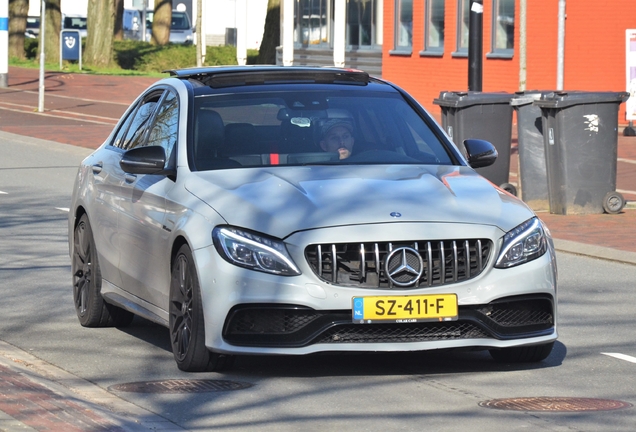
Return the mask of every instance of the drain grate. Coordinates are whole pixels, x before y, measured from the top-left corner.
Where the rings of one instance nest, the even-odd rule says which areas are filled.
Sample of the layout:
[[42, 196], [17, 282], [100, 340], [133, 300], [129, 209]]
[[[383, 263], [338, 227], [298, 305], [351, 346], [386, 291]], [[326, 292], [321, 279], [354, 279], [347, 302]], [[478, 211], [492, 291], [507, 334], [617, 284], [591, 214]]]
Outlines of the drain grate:
[[194, 393], [217, 392], [240, 390], [251, 387], [253, 385], [248, 383], [224, 380], [165, 380], [161, 381], [153, 381], [126, 383], [110, 386], [109, 390], [124, 392], [139, 393]]
[[602, 411], [615, 410], [630, 407], [633, 405], [626, 402], [616, 400], [589, 398], [561, 397], [529, 397], [527, 398], [517, 398], [495, 399], [478, 403], [480, 406], [489, 408], [505, 410], [526, 411], [563, 412]]

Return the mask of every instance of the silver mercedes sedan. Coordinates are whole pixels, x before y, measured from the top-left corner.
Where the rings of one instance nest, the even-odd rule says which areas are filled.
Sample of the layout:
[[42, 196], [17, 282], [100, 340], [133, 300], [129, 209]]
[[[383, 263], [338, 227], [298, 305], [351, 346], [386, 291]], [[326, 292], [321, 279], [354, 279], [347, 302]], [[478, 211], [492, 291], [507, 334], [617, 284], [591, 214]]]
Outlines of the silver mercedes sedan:
[[94, 327], [131, 325], [135, 315], [168, 327], [177, 368], [186, 371], [218, 370], [229, 365], [236, 354], [307, 354], [326, 351], [371, 352], [469, 348], [488, 350], [496, 361], [538, 362], [549, 356], [557, 336], [557, 267], [549, 230], [524, 203], [477, 174], [474, 169], [493, 164], [498, 154], [489, 142], [468, 139], [458, 149], [428, 113], [398, 86], [353, 69], [250, 66], [175, 70], [143, 92], [129, 108], [106, 141], [81, 163], [76, 178], [69, 217], [69, 239], [75, 307], [81, 326]]

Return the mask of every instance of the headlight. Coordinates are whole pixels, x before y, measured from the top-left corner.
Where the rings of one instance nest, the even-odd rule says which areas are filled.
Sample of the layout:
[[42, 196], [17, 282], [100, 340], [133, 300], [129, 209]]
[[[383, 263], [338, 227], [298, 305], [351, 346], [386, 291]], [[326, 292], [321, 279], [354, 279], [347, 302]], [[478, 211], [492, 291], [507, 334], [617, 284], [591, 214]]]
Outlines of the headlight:
[[217, 250], [224, 259], [235, 265], [259, 271], [280, 275], [299, 275], [300, 271], [293, 262], [284, 245], [281, 241], [255, 233], [232, 227], [218, 227], [213, 230], [213, 240]]
[[535, 259], [543, 255], [547, 249], [547, 234], [542, 224], [539, 219], [535, 217], [525, 222], [511, 230], [504, 236], [502, 248], [496, 263], [494, 267], [501, 268], [509, 268]]

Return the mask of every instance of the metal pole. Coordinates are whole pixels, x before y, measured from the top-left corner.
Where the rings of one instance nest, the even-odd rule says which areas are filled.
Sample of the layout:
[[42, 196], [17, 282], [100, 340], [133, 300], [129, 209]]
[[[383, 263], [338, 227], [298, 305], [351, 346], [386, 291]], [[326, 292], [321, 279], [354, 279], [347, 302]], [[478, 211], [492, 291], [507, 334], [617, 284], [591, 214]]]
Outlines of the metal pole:
[[281, 12], [283, 25], [282, 26], [282, 35], [281, 39], [282, 43], [282, 58], [283, 66], [292, 66], [294, 62], [294, 0], [281, 0]]
[[482, 46], [483, 36], [483, 0], [471, 0], [469, 20], [468, 62], [469, 66], [468, 75], [469, 75], [468, 84], [469, 91], [482, 91], [482, 54], [483, 50]]
[[526, 25], [527, 0], [520, 0], [520, 37], [519, 60], [519, 91], [523, 92], [526, 90], [527, 72], [527, 56]]
[[40, 40], [40, 50], [41, 48], [40, 57], [39, 86], [38, 112], [44, 112], [44, 101], [45, 85], [44, 81], [45, 59], [45, 27], [46, 29], [45, 17], [46, 5], [45, 0], [41, 0], [41, 5], [40, 32], [39, 36]]
[[146, 19], [146, 15], [147, 7], [148, 7], [147, 0], [143, 0], [143, 9], [141, 13], [142, 27], [142, 34], [141, 41], [146, 42], [147, 23]]
[[197, 0], [196, 7], [197, 5], [196, 26], [196, 45], [197, 67], [201, 67], [203, 64], [202, 41], [203, 40], [202, 35], [202, 0]]
[[558, 9], [558, 39], [557, 62], [557, 90], [563, 90], [564, 84], [564, 48], [565, 38], [566, 0], [559, 0]]
[[8, 0], [0, 0], [0, 87], [8, 87], [8, 51], [9, 45], [8, 41], [9, 37], [8, 26], [9, 17], [8, 10]]
[[237, 0], [235, 4], [236, 27], [237, 29], [236, 42], [237, 64], [243, 66], [247, 64], [247, 34], [246, 36], [247, 28], [247, 0]]

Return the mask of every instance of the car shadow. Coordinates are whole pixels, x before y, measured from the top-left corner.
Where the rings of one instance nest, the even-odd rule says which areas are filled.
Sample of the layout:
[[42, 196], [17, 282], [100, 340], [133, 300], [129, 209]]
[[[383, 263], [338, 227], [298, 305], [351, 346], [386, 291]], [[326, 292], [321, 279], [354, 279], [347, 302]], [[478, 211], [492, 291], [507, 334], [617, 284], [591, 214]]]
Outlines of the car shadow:
[[[403, 352], [364, 352], [348, 353], [338, 352], [303, 355], [236, 355], [232, 368], [223, 371], [224, 375], [243, 379], [275, 377], [301, 377], [368, 376], [416, 375], [420, 374], [433, 375], [478, 372], [503, 372], [542, 369], [560, 366], [567, 355], [567, 347], [557, 340], [549, 357], [543, 361], [535, 363], [504, 363], [493, 360], [487, 350], [467, 350], [457, 349]], [[172, 354], [168, 329], [139, 317], [135, 317], [132, 325], [119, 329], [123, 332], [162, 349], [166, 351], [166, 355], [172, 358]], [[199, 374], [193, 374], [192, 378], [204, 378]]]

